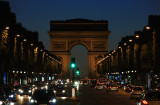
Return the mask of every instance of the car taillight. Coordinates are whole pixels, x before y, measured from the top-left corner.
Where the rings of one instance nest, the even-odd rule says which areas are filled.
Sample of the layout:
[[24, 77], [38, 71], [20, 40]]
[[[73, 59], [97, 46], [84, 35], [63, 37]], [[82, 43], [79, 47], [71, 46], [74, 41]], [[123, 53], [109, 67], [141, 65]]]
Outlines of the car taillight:
[[148, 102], [146, 100], [142, 100], [142, 102], [144, 105], [148, 105]]

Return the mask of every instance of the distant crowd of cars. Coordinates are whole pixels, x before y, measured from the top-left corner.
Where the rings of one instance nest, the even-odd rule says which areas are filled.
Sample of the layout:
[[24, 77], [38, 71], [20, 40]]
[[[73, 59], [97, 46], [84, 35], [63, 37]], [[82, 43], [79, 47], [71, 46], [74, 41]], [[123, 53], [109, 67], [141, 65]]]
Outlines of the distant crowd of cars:
[[130, 99], [134, 99], [133, 98], [137, 100], [137, 103], [134, 104], [139, 105], [160, 105], [160, 85], [159, 83], [155, 89], [146, 89], [142, 86], [136, 86], [129, 84], [120, 84], [120, 82], [115, 82], [111, 80], [106, 80], [102, 81], [94, 80], [86, 81], [88, 80], [84, 80], [82, 81], [81, 82], [82, 85], [87, 85], [93, 87], [97, 90], [106, 90], [106, 92], [113, 91], [117, 91], [118, 93], [118, 89], [121, 88], [126, 92], [130, 94]]
[[86, 80], [82, 80], [81, 83], [83, 85], [90, 85], [90, 86], [95, 88], [97, 90], [105, 90], [106, 92], [113, 91], [117, 91], [118, 93], [118, 88], [121, 88], [121, 84], [118, 83], [120, 82], [116, 82], [109, 80], [100, 80], [102, 81], [96, 80], [92, 80], [88, 81]]
[[66, 82], [49, 83], [49, 82], [44, 83], [40, 82], [39, 82], [32, 84], [21, 85], [11, 86], [1, 86], [0, 89], [0, 105], [14, 105], [16, 103], [17, 99], [16, 97], [19, 96], [23, 98], [24, 95], [30, 97], [30, 105], [41, 105], [39, 104], [48, 105], [55, 105], [57, 100], [56, 96], [65, 96], [66, 94]]
[[137, 103], [135, 104], [140, 105], [160, 105], [160, 89], [158, 85], [157, 86], [155, 89], [148, 89], [148, 88], [146, 89], [142, 86], [136, 86], [129, 84], [127, 84], [124, 88], [125, 91], [129, 93], [130, 93], [130, 99], [135, 98], [137, 101]]

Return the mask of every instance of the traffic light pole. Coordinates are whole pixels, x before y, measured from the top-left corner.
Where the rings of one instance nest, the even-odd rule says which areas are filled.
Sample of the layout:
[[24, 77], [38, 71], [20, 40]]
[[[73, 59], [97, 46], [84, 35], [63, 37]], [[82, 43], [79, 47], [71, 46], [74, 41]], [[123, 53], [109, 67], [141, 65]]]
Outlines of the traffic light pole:
[[76, 97], [75, 92], [75, 91], [74, 78], [75, 80], [74, 73], [74, 69], [76, 66], [75, 62], [75, 58], [72, 58], [71, 61], [71, 66], [73, 74], [71, 75], [73, 75], [72, 80], [72, 98], [70, 99], [76, 99], [75, 95]]
[[72, 72], [73, 70], [73, 74], [72, 81], [74, 87], [74, 78], [75, 80], [74, 73], [74, 67], [73, 69]]

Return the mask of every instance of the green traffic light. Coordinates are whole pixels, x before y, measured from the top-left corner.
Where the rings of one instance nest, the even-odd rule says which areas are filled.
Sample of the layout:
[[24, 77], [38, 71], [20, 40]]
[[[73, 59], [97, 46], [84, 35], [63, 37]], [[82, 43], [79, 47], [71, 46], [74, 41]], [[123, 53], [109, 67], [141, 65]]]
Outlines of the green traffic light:
[[76, 65], [74, 63], [70, 65], [72, 66], [70, 67], [75, 68]]
[[76, 71], [76, 73], [78, 76], [80, 72], [78, 71]]

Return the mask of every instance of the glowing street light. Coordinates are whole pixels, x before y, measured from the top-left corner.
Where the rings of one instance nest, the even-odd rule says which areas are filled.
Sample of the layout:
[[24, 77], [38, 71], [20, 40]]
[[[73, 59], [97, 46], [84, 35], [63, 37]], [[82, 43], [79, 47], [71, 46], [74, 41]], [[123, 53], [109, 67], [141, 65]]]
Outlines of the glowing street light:
[[22, 40], [25, 42], [28, 40], [26, 39]]
[[16, 37], [20, 37], [19, 33], [18, 35], [17, 33]]
[[33, 46], [33, 44], [31, 44], [29, 45]]
[[139, 38], [139, 35], [134, 36], [137, 38]]
[[9, 30], [10, 27], [6, 26], [8, 27], [5, 27], [6, 30]]
[[151, 28], [148, 26], [144, 27], [148, 30]]

